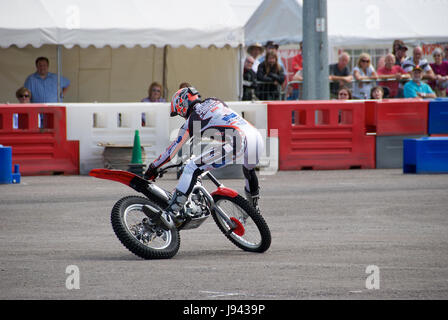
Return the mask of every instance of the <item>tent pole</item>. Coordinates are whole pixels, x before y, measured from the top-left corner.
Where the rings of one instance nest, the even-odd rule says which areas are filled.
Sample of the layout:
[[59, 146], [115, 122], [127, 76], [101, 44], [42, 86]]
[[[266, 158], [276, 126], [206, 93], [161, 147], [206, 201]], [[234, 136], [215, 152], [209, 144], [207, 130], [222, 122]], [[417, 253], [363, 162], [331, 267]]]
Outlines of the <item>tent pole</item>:
[[243, 52], [243, 46], [241, 43], [238, 48], [239, 69], [238, 82], [238, 97], [239, 101], [241, 101], [243, 97], [243, 73], [244, 69]]
[[[162, 76], [163, 92], [164, 90], [163, 95], [165, 97], [167, 97], [167, 81], [166, 73], [167, 65], [167, 51], [168, 47], [166, 44], [163, 48], [163, 72]], [[169, 100], [166, 98], [167, 102]]]
[[61, 45], [57, 45], [57, 102], [61, 102], [61, 83], [62, 65], [62, 55], [61, 53], [62, 49]]

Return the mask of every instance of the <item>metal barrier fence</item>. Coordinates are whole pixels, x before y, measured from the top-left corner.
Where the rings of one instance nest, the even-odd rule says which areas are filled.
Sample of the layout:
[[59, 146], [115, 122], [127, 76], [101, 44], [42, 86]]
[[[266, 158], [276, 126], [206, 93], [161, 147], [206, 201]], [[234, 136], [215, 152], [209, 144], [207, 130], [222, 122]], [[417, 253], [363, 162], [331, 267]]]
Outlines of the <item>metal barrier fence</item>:
[[[302, 87], [303, 81], [289, 81], [283, 86], [273, 82], [253, 81], [254, 82], [247, 81], [243, 81], [244, 91], [245, 89], [243, 100], [269, 100], [273, 101], [278, 100], [302, 100]], [[380, 79], [352, 80], [348, 86], [351, 90], [354, 83], [374, 83], [374, 87], [380, 83], [389, 82], [397, 82], [404, 83], [410, 80], [409, 78], [397, 80], [398, 79], [390, 77], [392, 78]], [[388, 97], [389, 87], [382, 85], [385, 92], [385, 97]], [[329, 81], [329, 83], [338, 83], [338, 81]], [[392, 97], [395, 98], [402, 98], [402, 96]]]
[[243, 81], [243, 86], [244, 90], [243, 95], [243, 100], [248, 101], [253, 100], [251, 101], [262, 100], [284, 100], [282, 94], [282, 86], [276, 83], [272, 82], [267, 82], [255, 80], [256, 81]]
[[[281, 99], [279, 100], [301, 100], [302, 96], [302, 87], [303, 81], [290, 81], [286, 83], [286, 84], [283, 90], [282, 89], [280, 95]], [[351, 80], [349, 87], [351, 90], [354, 83], [371, 83], [373, 82], [375, 86], [380, 84], [378, 83], [389, 82], [396, 82], [405, 83], [412, 79], [407, 78], [398, 80], [395, 78], [388, 78], [384, 79], [377, 79], [355, 80]], [[386, 86], [382, 86], [385, 92], [389, 90]], [[328, 81], [331, 83], [338, 83], [338, 81]], [[403, 98], [401, 97], [393, 97], [396, 98]], [[424, 79], [423, 82], [427, 82]]]

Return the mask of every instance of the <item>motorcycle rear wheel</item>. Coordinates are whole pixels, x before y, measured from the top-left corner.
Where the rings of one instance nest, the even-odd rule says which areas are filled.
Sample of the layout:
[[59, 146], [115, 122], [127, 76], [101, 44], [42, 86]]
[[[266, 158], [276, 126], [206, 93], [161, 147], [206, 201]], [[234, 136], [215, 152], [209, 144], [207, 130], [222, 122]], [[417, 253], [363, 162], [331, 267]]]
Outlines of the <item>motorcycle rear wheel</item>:
[[170, 230], [166, 230], [154, 224], [142, 211], [142, 206], [147, 205], [159, 209], [159, 206], [147, 198], [136, 196], [128, 196], [119, 200], [114, 206], [111, 213], [111, 221], [114, 232], [122, 244], [130, 251], [136, 255], [144, 259], [169, 259], [176, 255], [180, 246], [180, 237], [178, 229]]
[[213, 198], [216, 205], [220, 207], [225, 214], [239, 225], [239, 230], [230, 231], [230, 227], [222, 218], [219, 214], [214, 211], [212, 212], [212, 216], [219, 228], [228, 239], [238, 247], [246, 251], [262, 253], [269, 249], [271, 242], [271, 235], [269, 227], [262, 216], [250, 205], [248, 201], [241, 196], [233, 197], [222, 195], [214, 195]]

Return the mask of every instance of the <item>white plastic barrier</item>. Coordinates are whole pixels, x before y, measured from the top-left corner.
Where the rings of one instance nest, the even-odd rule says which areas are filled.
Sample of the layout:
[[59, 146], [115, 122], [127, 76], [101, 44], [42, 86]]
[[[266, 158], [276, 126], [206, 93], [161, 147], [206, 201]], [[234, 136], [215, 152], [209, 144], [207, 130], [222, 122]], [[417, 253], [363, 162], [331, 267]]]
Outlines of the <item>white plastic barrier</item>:
[[103, 167], [103, 157], [104, 147], [99, 145], [111, 144], [133, 146], [135, 130], [139, 130], [141, 144], [145, 150], [147, 164], [152, 161], [165, 150], [169, 143], [169, 103], [67, 103], [63, 104], [67, 109], [67, 140], [79, 140], [80, 146], [80, 174], [87, 174], [91, 169]]
[[[139, 130], [141, 145], [145, 148], [146, 164], [151, 162], [162, 153], [176, 136], [180, 127], [185, 120], [180, 117], [169, 117], [169, 111], [170, 107], [169, 103], [62, 103], [53, 105], [61, 105], [67, 107], [67, 140], [79, 140], [80, 148], [80, 174], [87, 174], [92, 169], [104, 166], [103, 156], [104, 146], [108, 144], [133, 146], [135, 130]], [[232, 108], [259, 129], [265, 140], [265, 151], [259, 165], [261, 174], [268, 174], [275, 173], [278, 169], [278, 138], [267, 132], [267, 104], [259, 102], [225, 102]]]

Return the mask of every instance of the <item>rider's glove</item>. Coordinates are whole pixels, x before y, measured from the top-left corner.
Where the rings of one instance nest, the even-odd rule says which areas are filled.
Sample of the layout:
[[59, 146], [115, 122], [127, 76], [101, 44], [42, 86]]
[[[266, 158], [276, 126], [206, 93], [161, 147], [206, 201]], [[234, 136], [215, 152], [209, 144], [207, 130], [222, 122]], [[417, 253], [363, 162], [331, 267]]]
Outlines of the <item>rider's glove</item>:
[[153, 180], [153, 181], [157, 178], [158, 174], [157, 169], [152, 162], [148, 167], [148, 168], [144, 175], [144, 178], [148, 180]]

